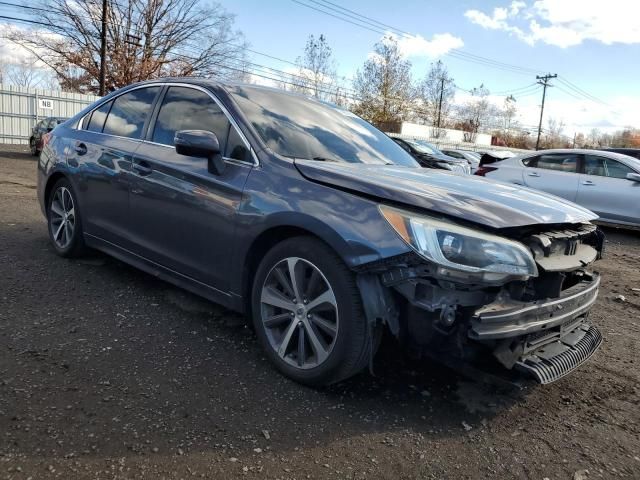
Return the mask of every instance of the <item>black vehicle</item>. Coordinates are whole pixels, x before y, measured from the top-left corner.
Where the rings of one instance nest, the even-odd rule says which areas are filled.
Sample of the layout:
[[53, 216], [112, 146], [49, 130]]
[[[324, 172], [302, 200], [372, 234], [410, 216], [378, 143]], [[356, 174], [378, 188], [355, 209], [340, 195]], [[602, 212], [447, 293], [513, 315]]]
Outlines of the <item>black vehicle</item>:
[[54, 117], [48, 117], [41, 120], [33, 126], [29, 141], [31, 154], [35, 156], [39, 155], [42, 149], [44, 135], [50, 132], [58, 125], [66, 121], [66, 118]]
[[534, 378], [543, 383], [555, 380], [584, 362], [599, 346], [602, 337], [586, 316], [598, 293], [599, 275], [591, 270], [602, 249], [603, 236], [590, 221], [597, 217], [589, 211], [549, 195], [479, 178], [423, 168], [390, 138], [348, 111], [297, 95], [254, 85], [223, 85], [202, 79], [167, 79], [139, 83], [109, 94], [53, 131], [39, 159], [38, 194], [54, 250], [65, 258], [80, 255], [85, 246], [99, 249], [143, 270], [246, 315], [252, 321], [259, 340], [273, 364], [288, 377], [310, 385], [327, 385], [354, 375], [370, 363], [385, 328], [407, 348], [451, 364], [492, 371], [509, 378]]
[[468, 162], [464, 159], [458, 159], [447, 155], [440, 151], [433, 145], [427, 142], [421, 140], [403, 139], [396, 137], [392, 137], [392, 139], [415, 158], [422, 167], [429, 168], [449, 170], [457, 173], [470, 174], [471, 168]]
[[640, 159], [640, 149], [638, 148], [622, 148], [613, 147], [609, 148], [605, 148], [601, 150], [608, 151], [618, 153], [634, 157], [635, 158]]

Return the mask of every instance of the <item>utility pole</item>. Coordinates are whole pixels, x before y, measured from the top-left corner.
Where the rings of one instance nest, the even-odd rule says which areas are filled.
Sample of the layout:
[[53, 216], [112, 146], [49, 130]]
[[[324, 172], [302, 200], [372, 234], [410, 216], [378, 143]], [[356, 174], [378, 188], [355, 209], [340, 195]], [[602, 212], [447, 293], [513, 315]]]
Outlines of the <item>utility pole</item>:
[[548, 74], [543, 76], [536, 76], [537, 82], [538, 84], [543, 85], [543, 92], [541, 108], [537, 139], [536, 144], [536, 150], [538, 150], [540, 141], [541, 129], [543, 117], [544, 106], [546, 95], [546, 88], [549, 86], [553, 86], [548, 83], [551, 78], [557, 78], [557, 74]]
[[106, 92], [106, 54], [107, 32], [107, 20], [108, 0], [103, 0], [102, 10], [101, 33], [100, 65], [99, 82], [99, 95], [104, 96]]
[[441, 78], [441, 88], [439, 100], [438, 112], [437, 125], [438, 131], [439, 131], [441, 123], [441, 111], [443, 98], [444, 88], [445, 76], [444, 78], [444, 74]]

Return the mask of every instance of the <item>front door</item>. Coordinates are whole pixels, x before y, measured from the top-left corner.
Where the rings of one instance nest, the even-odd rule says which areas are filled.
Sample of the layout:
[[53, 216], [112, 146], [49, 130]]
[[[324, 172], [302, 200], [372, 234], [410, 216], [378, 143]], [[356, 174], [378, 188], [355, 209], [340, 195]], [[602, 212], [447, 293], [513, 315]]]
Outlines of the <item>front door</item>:
[[[237, 212], [245, 182], [253, 166], [249, 147], [231, 124], [225, 113], [208, 92], [189, 86], [169, 86], [161, 102], [156, 119], [150, 127], [147, 141], [143, 142], [134, 155], [132, 180], [130, 186], [131, 236], [138, 253], [152, 261], [224, 292], [228, 291], [228, 274], [231, 264]], [[177, 130], [208, 130], [218, 137], [225, 162], [225, 169], [221, 176], [208, 172], [206, 159], [176, 154], [174, 146], [174, 135]]]

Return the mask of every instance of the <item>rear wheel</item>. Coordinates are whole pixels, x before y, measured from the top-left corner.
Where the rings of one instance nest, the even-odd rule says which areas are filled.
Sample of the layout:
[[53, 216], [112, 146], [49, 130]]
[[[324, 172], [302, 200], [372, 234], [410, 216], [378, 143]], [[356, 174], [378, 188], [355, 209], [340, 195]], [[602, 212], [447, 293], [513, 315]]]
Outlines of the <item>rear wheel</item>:
[[30, 147], [31, 155], [34, 156], [38, 156], [38, 153], [36, 143], [34, 138], [31, 138], [30, 141]]
[[85, 250], [81, 219], [76, 197], [72, 187], [67, 179], [59, 179], [53, 187], [50, 194], [47, 209], [47, 213], [49, 236], [54, 248], [59, 255], [65, 257], [72, 257], [81, 255]]
[[256, 273], [253, 286], [252, 299], [253, 321], [257, 335], [269, 358], [281, 372], [298, 382], [315, 386], [328, 385], [352, 376], [366, 366], [371, 354], [371, 340], [364, 315], [359, 291], [356, 285], [354, 275], [331, 248], [319, 240], [309, 237], [296, 237], [278, 244], [265, 256]]

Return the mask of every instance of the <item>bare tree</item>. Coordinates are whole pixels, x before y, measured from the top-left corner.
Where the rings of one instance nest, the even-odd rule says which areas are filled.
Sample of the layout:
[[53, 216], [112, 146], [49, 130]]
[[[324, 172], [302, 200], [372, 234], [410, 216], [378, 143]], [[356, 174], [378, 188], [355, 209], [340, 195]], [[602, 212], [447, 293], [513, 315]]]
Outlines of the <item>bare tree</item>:
[[24, 58], [17, 63], [9, 64], [6, 69], [6, 80], [11, 84], [22, 87], [36, 87], [42, 80], [41, 73], [36, 66], [36, 60]]
[[294, 83], [294, 90], [300, 91], [321, 99], [329, 99], [335, 82], [336, 72], [336, 68], [335, 61], [332, 56], [332, 49], [328, 44], [325, 36], [322, 33], [319, 37], [309, 36], [305, 48], [303, 57], [298, 57], [296, 62], [298, 66], [297, 74], [292, 77], [292, 83]]
[[[217, 4], [205, 5], [195, 0], [107, 0], [107, 84], [109, 91], [137, 81], [171, 75], [192, 75], [226, 77], [242, 76], [247, 72], [244, 65], [245, 45], [242, 34], [233, 30], [234, 17]], [[84, 92], [97, 92], [100, 68], [100, 49], [102, 5], [94, 0], [42, 0], [41, 9], [37, 11], [37, 20], [48, 25], [47, 30], [11, 30], [6, 37], [24, 47], [43, 63], [54, 70], [64, 88]]]
[[488, 99], [489, 91], [482, 83], [479, 87], [474, 88], [470, 91], [471, 97], [467, 102], [460, 107], [459, 115], [463, 120], [461, 126], [464, 132], [463, 139], [467, 142], [475, 142], [480, 128], [488, 123], [492, 109]]
[[543, 144], [544, 148], [560, 148], [566, 146], [567, 142], [563, 137], [563, 133], [565, 125], [563, 120], [557, 120], [556, 118], [550, 117], [548, 120], [548, 127]]
[[512, 95], [505, 98], [502, 110], [501, 110], [500, 114], [502, 122], [502, 133], [503, 137], [508, 144], [512, 133], [512, 129], [516, 127], [518, 123], [514, 120], [517, 114], [516, 98]]
[[403, 120], [408, 114], [412, 106], [414, 91], [410, 73], [411, 63], [402, 58], [397, 42], [393, 37], [386, 37], [375, 45], [373, 54], [357, 72], [353, 85], [358, 101], [352, 106], [353, 112], [382, 128], [386, 128]]
[[440, 138], [444, 134], [444, 129], [447, 124], [455, 94], [455, 86], [454, 79], [450, 76], [446, 67], [439, 59], [437, 62], [431, 64], [429, 71], [418, 87], [418, 97], [424, 108], [422, 116], [424, 121], [432, 127], [432, 138]]

